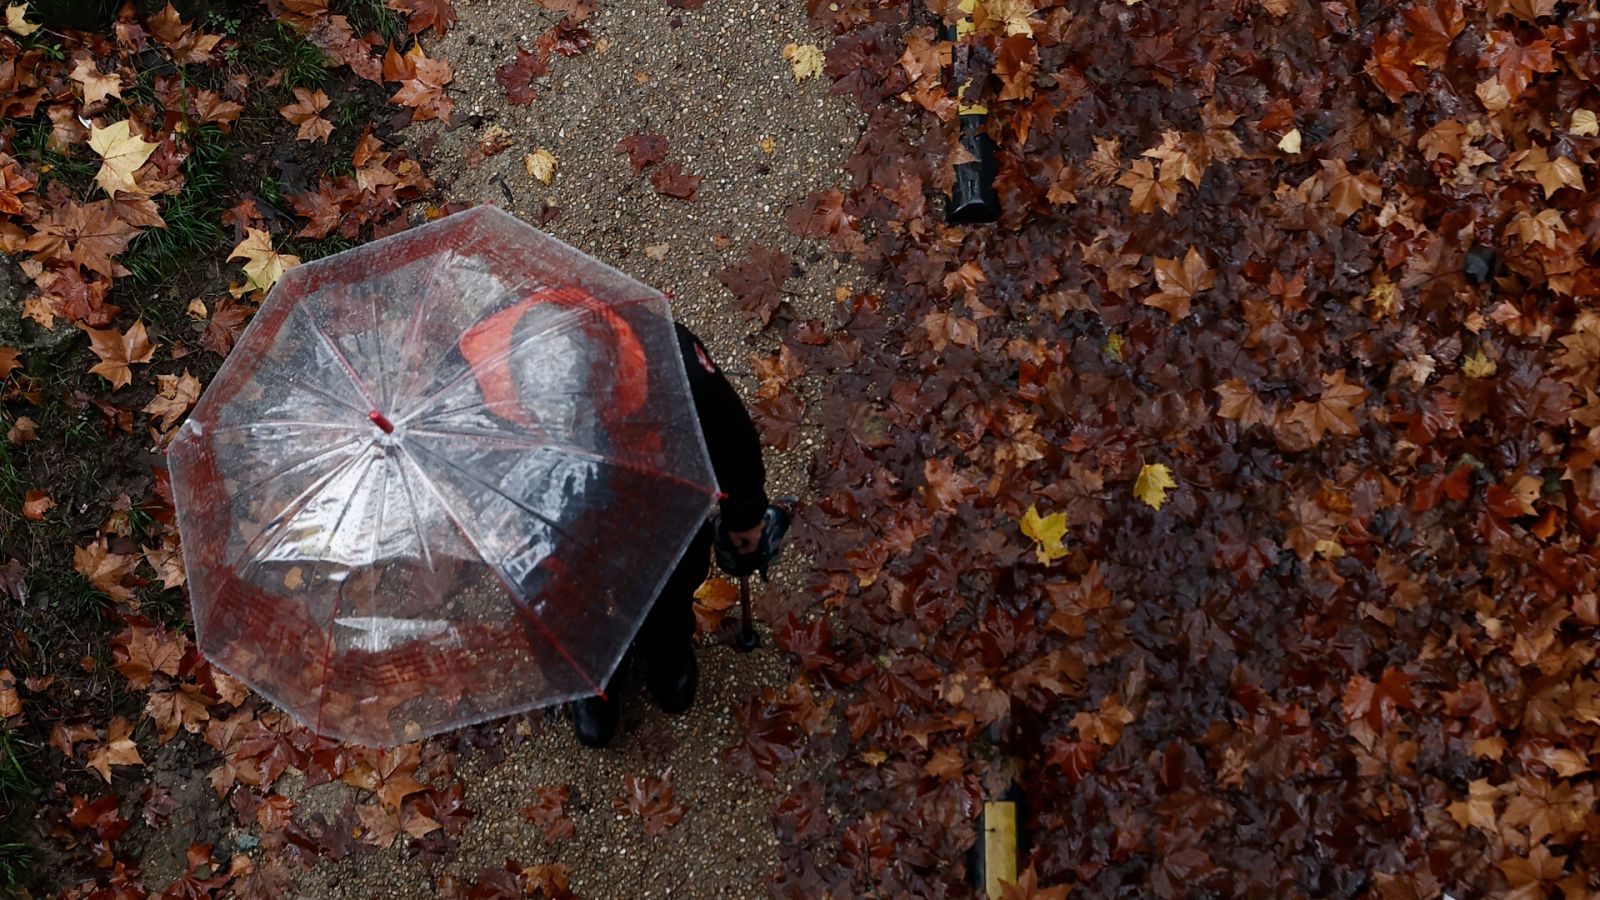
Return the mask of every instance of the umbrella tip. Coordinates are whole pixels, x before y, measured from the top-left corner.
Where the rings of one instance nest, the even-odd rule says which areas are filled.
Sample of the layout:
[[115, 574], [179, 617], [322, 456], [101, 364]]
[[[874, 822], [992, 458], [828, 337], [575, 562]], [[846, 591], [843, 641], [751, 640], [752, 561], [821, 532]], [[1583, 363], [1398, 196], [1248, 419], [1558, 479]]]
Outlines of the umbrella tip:
[[367, 417], [371, 421], [386, 434], [391, 434], [394, 430], [393, 424], [380, 412], [376, 410], [372, 410]]

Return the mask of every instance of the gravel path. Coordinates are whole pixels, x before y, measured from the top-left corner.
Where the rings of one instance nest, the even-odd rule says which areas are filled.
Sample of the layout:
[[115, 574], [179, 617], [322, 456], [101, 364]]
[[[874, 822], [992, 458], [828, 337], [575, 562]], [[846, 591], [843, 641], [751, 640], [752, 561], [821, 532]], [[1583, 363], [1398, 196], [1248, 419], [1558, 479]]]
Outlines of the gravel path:
[[[860, 283], [860, 276], [788, 235], [782, 217], [789, 204], [834, 182], [862, 124], [850, 104], [827, 95], [825, 77], [797, 82], [782, 55], [785, 44], [823, 44], [806, 26], [803, 0], [742, 4], [716, 0], [697, 11], [670, 9], [663, 0], [608, 2], [584, 23], [596, 45], [577, 58], [552, 57], [550, 76], [537, 83], [532, 106], [510, 106], [493, 72], [560, 18], [527, 0], [481, 0], [458, 4], [460, 21], [445, 40], [424, 42], [429, 53], [451, 61], [458, 108], [481, 118], [449, 132], [430, 122], [412, 129], [419, 145], [433, 144], [431, 169], [451, 200], [493, 202], [533, 223], [547, 203], [560, 208], [544, 230], [675, 296], [676, 315], [698, 333], [747, 397], [755, 390], [748, 356], [775, 351], [775, 340], [752, 331], [714, 274], [742, 257], [749, 242], [786, 249], [804, 271], [787, 284], [799, 316], [825, 316], [836, 287]], [[782, 687], [789, 679], [786, 663], [768, 637], [759, 651], [744, 656], [721, 646], [702, 646], [701, 696], [689, 714], [669, 719], [647, 702], [636, 671], [623, 682], [624, 730], [613, 747], [594, 753], [578, 746], [564, 717], [537, 714], [504, 726], [529, 732], [498, 764], [463, 767], [468, 806], [476, 812], [454, 857], [432, 871], [408, 857], [401, 842], [385, 852], [318, 866], [296, 886], [298, 895], [319, 897], [432, 896], [445, 872], [467, 878], [512, 858], [524, 866], [558, 861], [571, 867], [572, 889], [583, 898], [764, 896], [763, 882], [778, 865], [768, 813], [778, 795], [728, 773], [721, 760], [733, 737], [732, 708], [765, 686]], [[669, 766], [685, 817], [659, 839], [645, 836], [639, 818], [618, 816], [610, 801], [622, 793], [625, 774], [659, 776]], [[670, 161], [705, 179], [691, 202], [660, 196], [615, 148], [620, 138], [646, 130], [666, 136]], [[538, 786], [568, 785], [576, 836], [551, 844], [519, 814]], [[769, 453], [769, 491], [805, 497], [804, 445], [789, 454]], [[548, 187], [527, 175], [522, 157], [540, 148], [556, 156], [556, 175]], [[472, 166], [468, 152], [496, 127], [508, 131], [511, 147]], [[793, 591], [802, 580], [802, 562], [790, 559], [770, 591]], [[342, 787], [330, 786], [327, 801], [336, 809]], [[315, 790], [301, 799], [308, 810], [317, 802]]]

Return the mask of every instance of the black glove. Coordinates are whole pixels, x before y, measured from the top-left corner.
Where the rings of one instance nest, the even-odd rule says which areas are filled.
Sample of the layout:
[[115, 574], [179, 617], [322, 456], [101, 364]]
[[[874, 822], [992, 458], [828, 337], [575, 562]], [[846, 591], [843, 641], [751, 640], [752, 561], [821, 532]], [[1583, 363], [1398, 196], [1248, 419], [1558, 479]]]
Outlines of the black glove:
[[759, 571], [765, 581], [768, 577], [768, 569], [781, 553], [783, 539], [789, 526], [790, 514], [781, 506], [773, 505], [767, 508], [763, 516], [764, 528], [757, 548], [753, 553], [743, 554], [736, 550], [720, 515], [716, 517], [714, 524], [714, 545], [717, 566], [724, 572], [734, 577], [744, 577]]

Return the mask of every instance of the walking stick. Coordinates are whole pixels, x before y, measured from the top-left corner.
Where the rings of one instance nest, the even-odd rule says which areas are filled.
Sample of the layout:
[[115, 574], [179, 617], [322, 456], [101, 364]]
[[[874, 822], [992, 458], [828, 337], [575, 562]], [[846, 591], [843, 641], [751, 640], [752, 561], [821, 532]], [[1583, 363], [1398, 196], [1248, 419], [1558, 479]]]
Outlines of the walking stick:
[[741, 652], [749, 652], [757, 648], [760, 643], [760, 638], [754, 628], [749, 585], [749, 574], [744, 574], [740, 578], [741, 629], [735, 638], [734, 643], [735, 649]]

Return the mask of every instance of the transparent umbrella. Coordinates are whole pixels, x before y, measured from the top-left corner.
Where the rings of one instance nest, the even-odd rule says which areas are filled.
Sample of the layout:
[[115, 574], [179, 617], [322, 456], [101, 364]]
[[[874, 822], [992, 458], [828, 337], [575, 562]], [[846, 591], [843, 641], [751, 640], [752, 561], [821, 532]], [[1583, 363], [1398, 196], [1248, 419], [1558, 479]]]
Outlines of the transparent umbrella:
[[595, 693], [615, 669], [658, 590], [716, 501], [716, 484], [692, 403], [667, 302], [663, 295], [494, 208], [482, 206], [291, 270], [276, 284], [168, 451], [198, 645], [205, 656], [319, 733], [376, 746], [391, 745], [470, 723]]

